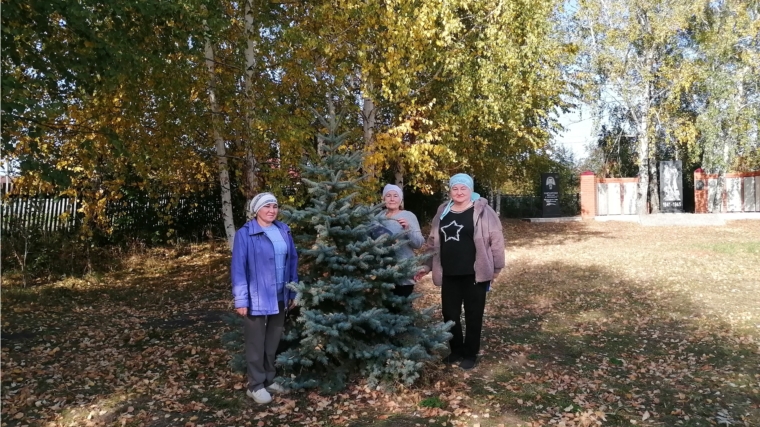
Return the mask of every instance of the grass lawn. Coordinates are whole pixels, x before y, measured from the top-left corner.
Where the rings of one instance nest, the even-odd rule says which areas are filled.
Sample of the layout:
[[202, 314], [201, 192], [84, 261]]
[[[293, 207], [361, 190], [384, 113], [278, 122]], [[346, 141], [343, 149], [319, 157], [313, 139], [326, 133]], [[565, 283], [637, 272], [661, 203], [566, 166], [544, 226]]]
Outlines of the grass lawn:
[[[223, 247], [209, 244], [115, 254], [109, 269], [80, 278], [68, 278], [26, 289], [15, 283], [13, 274], [4, 274], [2, 300], [2, 426], [325, 426], [609, 426], [760, 426], [760, 221], [734, 221], [723, 227], [646, 228], [632, 223], [598, 223], [532, 224], [505, 221], [509, 265], [495, 283], [488, 301], [482, 355], [478, 367], [467, 373], [453, 367], [432, 365], [414, 388], [385, 392], [356, 383], [340, 394], [294, 393], [267, 406], [258, 406], [244, 395], [245, 377], [228, 369], [229, 353], [220, 346], [220, 336], [228, 329], [220, 316], [232, 310], [228, 281], [228, 255]], [[436, 305], [440, 298], [429, 277], [417, 286], [420, 306]]]

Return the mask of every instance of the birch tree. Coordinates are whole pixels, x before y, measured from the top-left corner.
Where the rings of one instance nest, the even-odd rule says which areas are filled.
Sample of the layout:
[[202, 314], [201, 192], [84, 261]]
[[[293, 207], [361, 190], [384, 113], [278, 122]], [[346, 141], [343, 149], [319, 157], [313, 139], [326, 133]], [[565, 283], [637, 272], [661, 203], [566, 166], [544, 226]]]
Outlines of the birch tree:
[[[567, 90], [567, 82], [563, 80], [560, 66], [571, 54], [552, 34], [552, 15], [558, 3], [537, 1], [493, 1], [475, 2], [459, 0], [453, 2], [421, 1], [363, 2], [347, 0], [336, 3], [330, 2], [297, 3], [286, 6], [291, 18], [283, 37], [293, 49], [287, 56], [304, 58], [299, 65], [310, 64], [321, 71], [325, 80], [313, 86], [333, 84], [347, 88], [346, 105], [355, 102], [356, 125], [366, 153], [364, 169], [377, 179], [381, 171], [391, 171], [394, 180], [429, 192], [454, 170], [467, 170], [483, 177], [509, 174], [502, 165], [505, 157], [525, 146], [539, 147], [547, 142], [555, 122], [551, 112], [561, 101], [559, 95]], [[298, 70], [283, 64], [285, 74], [299, 74]], [[331, 93], [340, 94], [342, 89], [333, 87]]]
[[650, 177], [657, 177], [657, 161], [655, 145], [663, 131], [662, 125], [669, 113], [665, 104], [681, 95], [681, 89], [690, 86], [696, 74], [686, 67], [691, 63], [682, 60], [684, 56], [679, 44], [686, 38], [690, 23], [701, 16], [708, 1], [686, 2], [675, 0], [634, 0], [626, 2], [611, 2], [600, 0], [582, 0], [574, 16], [578, 31], [578, 41], [583, 47], [580, 66], [586, 74], [590, 90], [585, 101], [594, 106], [601, 117], [605, 112], [623, 106], [634, 122], [629, 132], [637, 137], [636, 157], [638, 169], [637, 212], [641, 215], [649, 213], [649, 207], [657, 209], [657, 202], [650, 203], [650, 197], [656, 197], [657, 189], [650, 185]]
[[234, 226], [231, 196], [231, 186], [227, 156], [226, 144], [219, 129], [219, 123], [221, 111], [217, 97], [217, 76], [215, 71], [216, 65], [214, 44], [211, 41], [207, 25], [205, 29], [207, 33], [204, 43], [205, 63], [208, 73], [208, 79], [207, 81], [209, 104], [211, 112], [211, 130], [216, 152], [217, 160], [218, 174], [221, 190], [221, 205], [222, 215], [225, 233], [231, 251], [234, 245], [235, 225]]
[[257, 25], [256, 15], [258, 11], [253, 0], [244, 0], [244, 33], [246, 47], [244, 52], [245, 56], [244, 91], [243, 95], [245, 100], [244, 109], [246, 132], [246, 138], [242, 140], [245, 154], [243, 174], [244, 178], [244, 192], [249, 201], [260, 190], [256, 174], [260, 163], [256, 158], [253, 145], [255, 144], [257, 137], [255, 118], [254, 114], [258, 107], [253, 87], [256, 81], [255, 74], [257, 63]]
[[698, 55], [696, 59], [702, 70], [694, 86], [695, 90], [692, 98], [693, 110], [697, 115], [696, 126], [700, 142], [690, 150], [693, 156], [699, 160], [704, 171], [721, 175], [719, 192], [723, 187], [723, 174], [741, 166], [737, 162], [740, 157], [760, 157], [758, 137], [760, 118], [760, 48], [760, 5], [756, 2], [730, 0], [711, 4], [706, 10], [705, 19], [694, 24], [694, 31]]
[[106, 204], [134, 190], [155, 196], [159, 192], [170, 192], [177, 198], [186, 193], [207, 188], [211, 172], [209, 152], [194, 129], [204, 128], [205, 107], [199, 99], [205, 88], [196, 78], [193, 60], [203, 46], [189, 41], [200, 24], [200, 4], [193, 1], [149, 4], [135, 0], [119, 0], [107, 3], [91, 0], [4, 5], [2, 18], [3, 138], [5, 154], [19, 160], [22, 175], [16, 184], [61, 194], [79, 196], [87, 222], [95, 226], [108, 224], [104, 217]]

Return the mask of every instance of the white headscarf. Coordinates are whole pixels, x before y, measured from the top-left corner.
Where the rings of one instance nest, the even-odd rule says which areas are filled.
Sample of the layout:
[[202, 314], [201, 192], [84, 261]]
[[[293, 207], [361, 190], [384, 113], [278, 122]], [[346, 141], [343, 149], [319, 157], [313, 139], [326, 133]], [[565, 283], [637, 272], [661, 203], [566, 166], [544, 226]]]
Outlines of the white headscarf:
[[256, 195], [251, 201], [249, 207], [249, 211], [255, 214], [265, 205], [273, 203], [277, 204], [278, 203], [276, 198], [273, 194], [268, 192], [264, 192]]
[[400, 187], [397, 186], [392, 184], [386, 184], [384, 188], [382, 193], [383, 199], [389, 191], [396, 191], [399, 196], [400, 199], [403, 200], [403, 193]]

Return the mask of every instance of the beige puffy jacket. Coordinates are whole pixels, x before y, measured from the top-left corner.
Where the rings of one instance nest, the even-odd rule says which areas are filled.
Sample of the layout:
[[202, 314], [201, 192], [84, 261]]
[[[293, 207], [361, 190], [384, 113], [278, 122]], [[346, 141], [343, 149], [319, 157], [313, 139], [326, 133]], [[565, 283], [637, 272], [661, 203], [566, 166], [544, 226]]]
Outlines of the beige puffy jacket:
[[[474, 202], [474, 241], [476, 250], [475, 269], [475, 282], [493, 281], [505, 266], [505, 243], [501, 223], [496, 213], [488, 204], [487, 200], [480, 198]], [[443, 274], [440, 257], [440, 239], [439, 232], [440, 216], [448, 202], [439, 207], [433, 220], [431, 230], [425, 247], [427, 252], [434, 254], [426, 263], [427, 270], [432, 272], [432, 278], [435, 286], [441, 286]]]

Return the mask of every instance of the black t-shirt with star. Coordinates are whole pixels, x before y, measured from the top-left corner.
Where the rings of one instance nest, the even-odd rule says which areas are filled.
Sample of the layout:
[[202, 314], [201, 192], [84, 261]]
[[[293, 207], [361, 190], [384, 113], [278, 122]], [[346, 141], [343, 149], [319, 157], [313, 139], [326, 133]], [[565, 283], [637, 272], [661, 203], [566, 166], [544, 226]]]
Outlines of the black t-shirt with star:
[[459, 213], [449, 212], [441, 219], [439, 227], [439, 236], [441, 244], [441, 253], [440, 253], [443, 275], [452, 276], [473, 275], [476, 252], [474, 240], [474, 236], [473, 207], [471, 207]]

